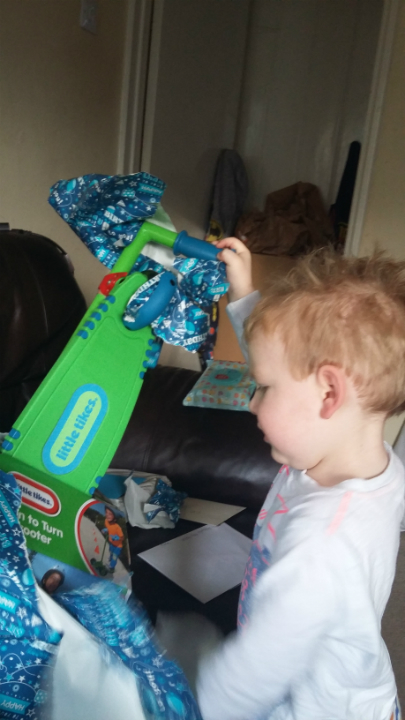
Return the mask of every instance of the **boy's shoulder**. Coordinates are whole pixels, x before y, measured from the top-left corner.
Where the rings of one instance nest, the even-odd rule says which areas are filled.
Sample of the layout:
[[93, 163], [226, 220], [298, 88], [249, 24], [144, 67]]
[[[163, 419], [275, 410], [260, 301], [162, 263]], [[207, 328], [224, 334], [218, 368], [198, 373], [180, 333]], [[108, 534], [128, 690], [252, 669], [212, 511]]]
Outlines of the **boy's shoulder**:
[[387, 467], [382, 473], [374, 477], [366, 479], [359, 477], [353, 477], [331, 486], [323, 485], [311, 478], [308, 472], [297, 470], [285, 464], [281, 467], [275, 479], [273, 486], [280, 493], [299, 503], [301, 500], [303, 504], [309, 503], [333, 505], [345, 496], [373, 499], [403, 492], [405, 485], [405, 467], [392, 448], [385, 442], [388, 459]]
[[389, 454], [389, 465], [382, 475], [368, 480], [354, 478], [330, 487], [321, 486], [304, 472], [285, 466], [281, 468], [268, 495], [263, 509], [258, 518], [259, 525], [264, 523], [268, 524], [271, 516], [271, 523], [283, 530], [283, 535], [291, 535], [291, 542], [318, 537], [320, 542], [342, 533], [346, 535], [360, 534], [370, 530], [376, 536], [389, 530], [397, 533], [404, 516], [405, 472], [403, 465], [391, 448], [386, 447]]

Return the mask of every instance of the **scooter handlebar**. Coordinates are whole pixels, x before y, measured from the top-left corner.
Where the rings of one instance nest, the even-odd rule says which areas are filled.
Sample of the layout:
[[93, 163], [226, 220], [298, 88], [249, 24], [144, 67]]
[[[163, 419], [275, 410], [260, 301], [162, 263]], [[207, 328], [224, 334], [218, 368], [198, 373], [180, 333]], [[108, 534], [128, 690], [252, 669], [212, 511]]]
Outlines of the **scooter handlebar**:
[[186, 231], [182, 231], [177, 236], [174, 243], [173, 248], [174, 253], [177, 255], [181, 254], [187, 257], [208, 260], [216, 260], [217, 256], [220, 251], [213, 245], [207, 242], [188, 235]]

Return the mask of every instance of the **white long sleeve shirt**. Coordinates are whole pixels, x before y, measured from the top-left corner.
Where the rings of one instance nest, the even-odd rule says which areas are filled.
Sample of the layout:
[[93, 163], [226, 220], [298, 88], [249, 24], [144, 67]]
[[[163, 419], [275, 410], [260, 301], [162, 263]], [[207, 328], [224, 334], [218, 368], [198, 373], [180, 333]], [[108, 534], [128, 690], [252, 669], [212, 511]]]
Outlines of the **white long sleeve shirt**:
[[388, 467], [380, 476], [368, 480], [353, 478], [330, 488], [321, 486], [302, 471], [283, 467], [273, 483], [257, 521], [250, 555], [241, 589], [238, 617], [239, 631], [201, 665], [197, 686], [199, 703], [204, 720], [389, 720], [394, 708], [396, 685], [388, 653], [381, 636], [381, 620], [392, 586], [399, 543], [400, 526], [404, 513], [404, 467], [390, 447], [386, 446], [390, 458]]

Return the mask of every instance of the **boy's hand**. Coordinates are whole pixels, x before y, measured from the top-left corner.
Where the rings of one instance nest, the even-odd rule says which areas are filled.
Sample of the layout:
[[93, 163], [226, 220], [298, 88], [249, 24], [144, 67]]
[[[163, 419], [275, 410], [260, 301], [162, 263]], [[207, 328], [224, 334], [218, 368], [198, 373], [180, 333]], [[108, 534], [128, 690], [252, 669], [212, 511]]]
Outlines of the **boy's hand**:
[[242, 241], [233, 237], [229, 237], [214, 243], [218, 249], [222, 249], [222, 252], [218, 254], [218, 259], [224, 262], [227, 267], [227, 278], [230, 284], [228, 293], [230, 302], [234, 302], [244, 297], [255, 290], [252, 283], [251, 260], [251, 254]]

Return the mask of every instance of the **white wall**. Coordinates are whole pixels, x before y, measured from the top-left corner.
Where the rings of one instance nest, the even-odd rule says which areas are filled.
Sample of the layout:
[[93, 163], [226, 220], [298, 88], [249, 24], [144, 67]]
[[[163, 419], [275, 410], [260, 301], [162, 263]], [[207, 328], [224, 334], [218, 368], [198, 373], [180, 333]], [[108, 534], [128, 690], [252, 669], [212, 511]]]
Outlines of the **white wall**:
[[248, 16], [249, 0], [170, 0], [156, 0], [155, 23], [152, 40], [152, 71], [149, 84], [145, 146], [141, 167], [165, 180], [168, 186], [163, 199], [164, 206], [178, 229], [183, 229], [198, 237], [203, 237], [205, 228], [215, 165], [220, 149], [233, 147], [240, 94]]
[[125, 22], [127, 7], [126, 1], [98, 0], [98, 34], [92, 35], [79, 27], [80, 0], [0, 0], [0, 221], [9, 222], [11, 227], [29, 230], [46, 235], [64, 247], [73, 260], [77, 279], [88, 301], [94, 297], [98, 283], [106, 269], [92, 256], [77, 237], [47, 203], [50, 186], [59, 179], [75, 177], [87, 173], [115, 174], [116, 170]]
[[266, 194], [300, 180], [312, 182], [319, 186], [327, 205], [334, 201], [351, 140], [362, 140], [374, 59], [383, 4], [382, 0], [259, 0], [253, 0], [237, 146], [247, 166], [251, 187], [250, 203], [262, 207]]

